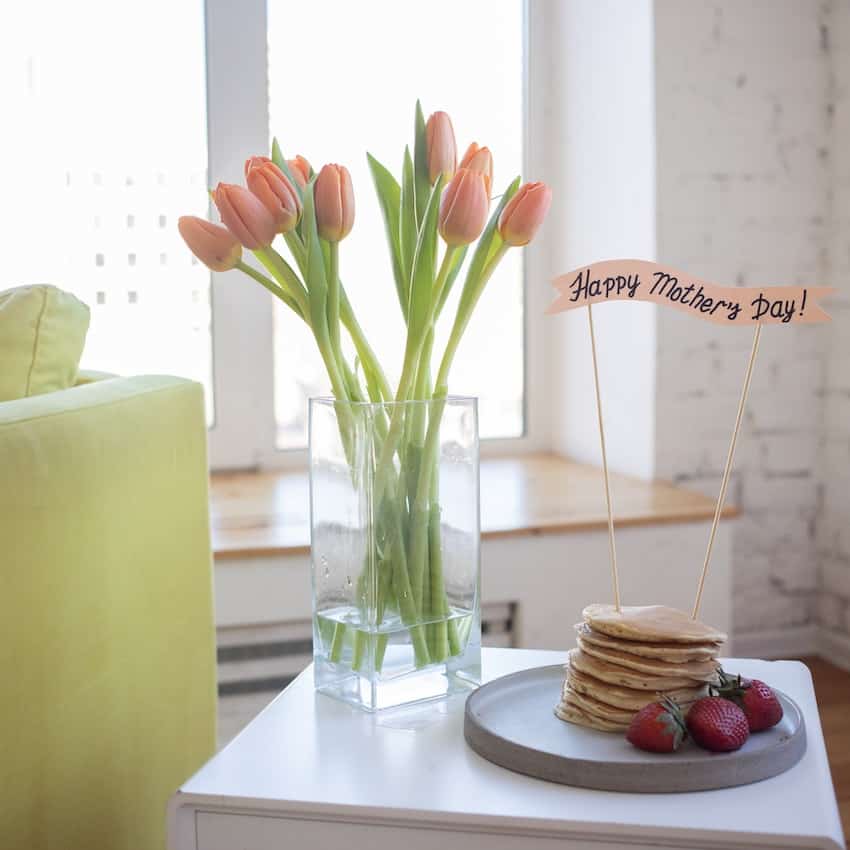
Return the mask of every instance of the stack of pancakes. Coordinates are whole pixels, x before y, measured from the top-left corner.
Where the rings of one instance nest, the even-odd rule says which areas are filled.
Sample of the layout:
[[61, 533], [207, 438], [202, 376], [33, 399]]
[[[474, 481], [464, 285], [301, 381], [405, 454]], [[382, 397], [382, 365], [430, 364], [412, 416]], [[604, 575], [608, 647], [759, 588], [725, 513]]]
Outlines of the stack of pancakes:
[[666, 695], [685, 707], [707, 693], [707, 685], [717, 681], [717, 653], [727, 636], [691, 618], [685, 612], [663, 606], [622, 607], [618, 612], [613, 605], [592, 604], [583, 611], [584, 622], [576, 626], [578, 648], [570, 653], [561, 700], [555, 710], [558, 717], [566, 721], [604, 731], [625, 731], [636, 713], [646, 705]]

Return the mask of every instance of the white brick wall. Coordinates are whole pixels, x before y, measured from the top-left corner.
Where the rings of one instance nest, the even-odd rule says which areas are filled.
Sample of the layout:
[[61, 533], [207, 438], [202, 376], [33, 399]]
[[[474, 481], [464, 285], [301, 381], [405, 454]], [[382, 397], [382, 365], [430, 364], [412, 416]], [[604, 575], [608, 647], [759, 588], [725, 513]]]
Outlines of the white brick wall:
[[[839, 253], [850, 271], [850, 228], [843, 227], [841, 246], [831, 239], [834, 132], [840, 118], [830, 119], [828, 107], [834, 83], [832, 32], [839, 9], [810, 0], [713, 0], [701, 3], [655, 0], [657, 147], [658, 259], [709, 280], [742, 285], [827, 282], [832, 253]], [[814, 623], [819, 616], [836, 627], [848, 629], [847, 606], [819, 592], [818, 554], [829, 551], [822, 568], [824, 585], [850, 600], [850, 533], [839, 546], [840, 527], [850, 508], [840, 496], [850, 479], [828, 481], [823, 493], [837, 492], [821, 533], [815, 522], [824, 470], [850, 471], [850, 374], [847, 338], [831, 347], [845, 354], [827, 357], [831, 337], [842, 337], [839, 324], [831, 332], [821, 328], [765, 328], [729, 495], [745, 512], [736, 529], [733, 554], [734, 592], [733, 627], [737, 636]], [[716, 495], [751, 342], [751, 333], [695, 322], [671, 310], [658, 312], [656, 474]], [[824, 417], [833, 424], [826, 441], [826, 461], [819, 455]], [[827, 360], [846, 382], [823, 378]], [[850, 167], [850, 117], [845, 156]], [[850, 195], [847, 191], [845, 223], [850, 224]]]
[[823, 423], [820, 462], [822, 489], [818, 527], [821, 593], [818, 606], [818, 617], [823, 628], [850, 635], [850, 484], [850, 4], [837, 1], [830, 9], [827, 37], [830, 71], [827, 106], [831, 179], [829, 196], [830, 212], [827, 252], [832, 284], [840, 291], [830, 304], [834, 320], [829, 332], [823, 400]]

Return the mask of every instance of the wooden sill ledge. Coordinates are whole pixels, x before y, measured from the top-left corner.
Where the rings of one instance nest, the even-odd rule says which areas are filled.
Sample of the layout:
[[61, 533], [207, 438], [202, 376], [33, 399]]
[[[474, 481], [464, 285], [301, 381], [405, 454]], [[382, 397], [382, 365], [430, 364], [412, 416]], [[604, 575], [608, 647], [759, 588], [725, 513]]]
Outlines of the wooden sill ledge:
[[[521, 457], [489, 459], [481, 461], [481, 514], [482, 538], [487, 539], [605, 529], [607, 522], [601, 469], [552, 455], [532, 455]], [[309, 552], [309, 485], [306, 471], [277, 471], [257, 473], [216, 473], [211, 476], [211, 517], [213, 550], [217, 560], [301, 554]], [[616, 527], [651, 525], [711, 520], [715, 506], [713, 499], [663, 482], [646, 482], [616, 474], [611, 481]], [[726, 506], [723, 517], [738, 516], [736, 507]]]

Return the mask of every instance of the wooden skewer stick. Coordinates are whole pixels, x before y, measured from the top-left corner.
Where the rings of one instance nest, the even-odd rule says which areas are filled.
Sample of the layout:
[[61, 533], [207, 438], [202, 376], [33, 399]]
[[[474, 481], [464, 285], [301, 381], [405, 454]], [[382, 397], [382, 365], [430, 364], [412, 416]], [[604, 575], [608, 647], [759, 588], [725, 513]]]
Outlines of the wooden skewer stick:
[[740, 399], [735, 423], [714, 515], [692, 615], [692, 619], [696, 620], [700, 606], [716, 533], [724, 504], [738, 436], [747, 399], [760, 339], [761, 324], [757, 324], [753, 340], [751, 352]]
[[615, 606], [617, 611], [621, 611], [619, 583], [614, 534], [613, 514], [604, 430], [595, 338], [594, 326], [592, 312], [592, 306], [588, 303], [588, 310], [594, 379], [603, 470], [605, 493], [607, 507], [609, 538], [609, 546], [613, 583]]

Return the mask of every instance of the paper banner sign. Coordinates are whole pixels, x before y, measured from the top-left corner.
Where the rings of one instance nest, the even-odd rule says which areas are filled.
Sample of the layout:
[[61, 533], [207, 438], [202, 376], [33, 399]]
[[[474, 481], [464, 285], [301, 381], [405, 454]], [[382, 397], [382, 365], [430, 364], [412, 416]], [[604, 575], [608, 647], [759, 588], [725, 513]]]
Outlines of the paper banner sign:
[[619, 259], [599, 262], [573, 270], [556, 278], [553, 283], [559, 294], [546, 312], [552, 314], [607, 301], [642, 300], [673, 307], [701, 319], [725, 325], [735, 325], [809, 323], [827, 321], [831, 318], [817, 302], [834, 291], [831, 287], [772, 286], [768, 287], [731, 287], [710, 283], [663, 265], [645, 260]]

